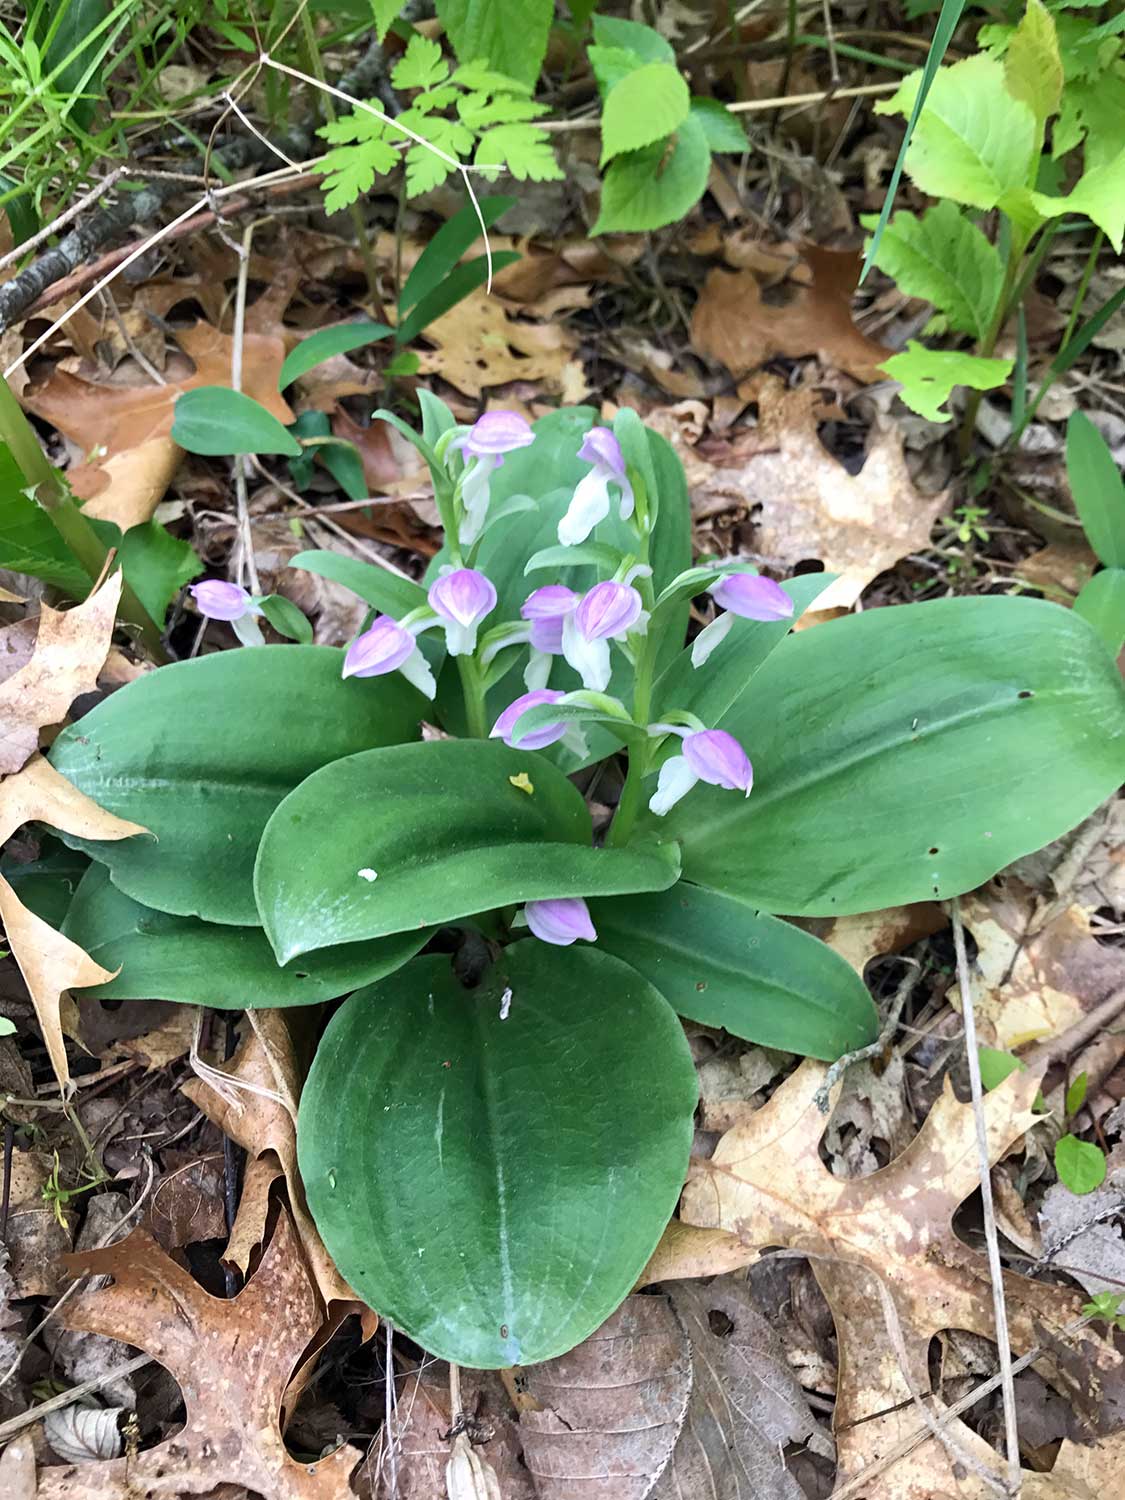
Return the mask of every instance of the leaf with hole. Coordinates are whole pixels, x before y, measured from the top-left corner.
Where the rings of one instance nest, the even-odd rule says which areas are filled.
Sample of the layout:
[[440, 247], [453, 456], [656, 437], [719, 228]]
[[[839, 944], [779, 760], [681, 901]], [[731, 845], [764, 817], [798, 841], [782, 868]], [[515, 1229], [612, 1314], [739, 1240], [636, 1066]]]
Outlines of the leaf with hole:
[[498, 1368], [547, 1360], [572, 1348], [603, 1322], [634, 1285], [674, 1209], [688, 1161], [697, 1088], [689, 1051], [674, 1013], [650, 984], [621, 962], [594, 949], [557, 949], [529, 940], [505, 948], [476, 989], [462, 989], [446, 957], [423, 957], [347, 1002], [329, 1022], [302, 1094], [298, 1135], [301, 1172], [317, 1227], [343, 1275], [363, 1298], [427, 1351], [469, 1367]]
[[981, 391], [998, 388], [1010, 377], [1014, 363], [1012, 359], [980, 356], [955, 350], [933, 350], [914, 340], [909, 340], [905, 351], [885, 360], [880, 368], [901, 384], [900, 398], [911, 409], [931, 422], [948, 422], [952, 416], [943, 406], [957, 386], [968, 386]]

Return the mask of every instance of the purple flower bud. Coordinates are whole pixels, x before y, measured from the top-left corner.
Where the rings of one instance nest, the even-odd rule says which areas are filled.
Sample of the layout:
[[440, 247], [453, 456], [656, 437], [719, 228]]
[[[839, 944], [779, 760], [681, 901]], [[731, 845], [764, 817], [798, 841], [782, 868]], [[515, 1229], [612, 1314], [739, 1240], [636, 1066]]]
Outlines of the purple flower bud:
[[711, 784], [730, 790], [741, 790], [748, 796], [753, 783], [752, 766], [743, 748], [733, 736], [722, 730], [706, 730], [685, 736], [683, 743], [683, 755], [695, 776]]
[[643, 612], [643, 602], [639, 593], [629, 585], [608, 581], [596, 585], [587, 592], [578, 605], [575, 615], [575, 623], [580, 634], [587, 641], [623, 638], [637, 623]]
[[531, 623], [531, 644], [536, 651], [559, 655], [562, 650], [562, 635], [564, 620], [578, 605], [578, 596], [566, 586], [556, 584], [541, 587], [528, 596], [520, 610], [521, 616]]
[[601, 426], [595, 426], [588, 431], [578, 452], [578, 458], [606, 469], [619, 480], [624, 479], [626, 472], [626, 467], [620, 444], [611, 430]]
[[500, 715], [490, 733], [490, 737], [498, 737], [514, 748], [533, 750], [541, 749], [562, 739], [567, 731], [567, 725], [563, 723], [548, 724], [530, 733], [516, 746], [513, 737], [513, 731], [517, 721], [528, 709], [545, 704], [555, 704], [565, 695], [559, 690], [539, 689], [524, 694], [512, 702]]
[[496, 606], [497, 594], [494, 586], [485, 575], [474, 569], [462, 568], [443, 574], [431, 586], [427, 594], [430, 605], [446, 624], [446, 644], [451, 656], [470, 655], [475, 651], [478, 626]]
[[793, 601], [780, 585], [768, 578], [750, 574], [736, 573], [726, 575], [710, 585], [708, 590], [720, 606], [739, 616], [759, 621], [777, 621], [792, 618], [794, 611]]
[[515, 412], [499, 410], [485, 413], [458, 442], [466, 455], [476, 457], [502, 455], [531, 445], [534, 441], [534, 433], [526, 420]]
[[245, 589], [233, 583], [216, 580], [207, 580], [189, 588], [199, 611], [208, 618], [224, 621], [237, 621], [254, 610], [252, 597]]
[[528, 902], [524, 908], [527, 924], [534, 936], [545, 942], [558, 946], [569, 946], [579, 938], [594, 942], [597, 936], [586, 902], [581, 898], [561, 898]]
[[386, 615], [377, 617], [373, 624], [350, 644], [346, 653], [342, 674], [344, 678], [378, 676], [398, 670], [417, 648], [415, 638], [392, 618]]

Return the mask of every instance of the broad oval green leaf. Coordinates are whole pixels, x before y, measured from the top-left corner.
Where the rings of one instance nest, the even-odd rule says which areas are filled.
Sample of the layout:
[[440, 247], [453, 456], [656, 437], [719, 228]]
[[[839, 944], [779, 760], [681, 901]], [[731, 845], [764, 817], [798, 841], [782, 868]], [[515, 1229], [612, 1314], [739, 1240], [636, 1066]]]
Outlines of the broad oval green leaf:
[[667, 891], [598, 901], [590, 905], [600, 948], [626, 961], [653, 984], [679, 1014], [761, 1045], [829, 1060], [868, 1044], [878, 1036], [878, 1015], [865, 985], [848, 963], [825, 944], [791, 924], [731, 898], [681, 882]]
[[175, 402], [172, 439], [189, 452], [206, 456], [278, 454], [299, 458], [303, 451], [299, 442], [274, 415], [249, 395], [223, 386], [199, 386], [182, 393]]
[[283, 390], [317, 365], [334, 356], [359, 348], [393, 334], [393, 330], [389, 325], [369, 320], [362, 320], [319, 329], [301, 340], [287, 355], [279, 372], [278, 389]]
[[603, 106], [601, 124], [603, 147], [601, 160], [603, 165], [612, 158], [665, 139], [683, 123], [691, 109], [690, 93], [686, 82], [674, 64], [655, 60], [629, 72], [610, 89]]
[[255, 887], [262, 922], [281, 962], [322, 948], [438, 925], [508, 904], [539, 899], [664, 889], [678, 878], [678, 857], [666, 846], [642, 845], [621, 849], [593, 849], [590, 817], [579, 791], [546, 758], [492, 741], [449, 740], [372, 750], [340, 759], [310, 776], [280, 804], [264, 829], [255, 870]]
[[756, 770], [750, 798], [699, 785], [664, 820], [647, 816], [639, 828], [681, 841], [685, 879], [776, 913], [834, 916], [952, 895], [974, 888], [1013, 860], [1065, 833], [1115, 790], [1125, 775], [1125, 691], [1112, 660], [1089, 625], [1074, 613], [1041, 601], [986, 596], [878, 609], [789, 635], [720, 724], [743, 742]]
[[1125, 481], [1102, 434], [1084, 413], [1075, 410], [1070, 416], [1067, 426], [1066, 451], [1067, 474], [1076, 508], [1088, 541], [1100, 560], [1108, 567], [1125, 568]]
[[462, 989], [444, 957], [419, 958], [391, 978], [350, 998], [328, 1024], [301, 1099], [298, 1136], [301, 1173], [318, 1229], [341, 1272], [360, 1295], [428, 1351], [465, 1366], [491, 1368], [538, 1362], [565, 1352], [591, 1333], [625, 1297], [641, 1271], [674, 1209], [688, 1161], [697, 1088], [689, 1051], [672, 1009], [644, 979], [619, 961], [594, 949], [551, 949], [531, 939], [506, 948], [478, 988]]
[[113, 885], [104, 867], [94, 863], [79, 884], [61, 930], [107, 970], [121, 970], [110, 982], [83, 990], [83, 994], [106, 999], [152, 999], [205, 1005], [221, 1009], [247, 1009], [304, 1005], [331, 1000], [392, 973], [415, 955], [430, 935], [425, 932], [398, 935], [375, 942], [350, 945], [309, 956], [280, 968], [262, 928], [225, 926], [155, 911], [131, 899]]
[[672, 142], [661, 141], [613, 159], [604, 177], [599, 217], [590, 233], [595, 235], [656, 229], [684, 217], [696, 204], [707, 186], [712, 154], [702, 125], [690, 113], [677, 128]]
[[148, 828], [153, 835], [114, 842], [73, 842], [108, 867], [115, 885], [135, 899], [160, 910], [223, 924], [258, 925], [252, 887], [253, 863], [262, 828], [281, 799], [321, 765], [371, 745], [400, 743], [417, 735], [424, 700], [399, 676], [341, 681], [342, 652], [333, 648], [295, 645], [232, 650], [159, 669], [128, 684], [59, 735], [49, 755], [53, 765], [100, 806]]
[[1125, 567], [1109, 567], [1094, 575], [1083, 587], [1074, 602], [1074, 610], [1089, 622], [1101, 637], [1115, 658], [1120, 651], [1125, 638]]

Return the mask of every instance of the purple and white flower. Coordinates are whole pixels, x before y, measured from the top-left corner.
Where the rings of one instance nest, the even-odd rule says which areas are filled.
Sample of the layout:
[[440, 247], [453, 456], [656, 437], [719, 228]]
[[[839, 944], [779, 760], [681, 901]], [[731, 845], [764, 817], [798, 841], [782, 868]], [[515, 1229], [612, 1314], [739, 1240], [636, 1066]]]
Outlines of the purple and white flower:
[[473, 569], [461, 568], [443, 573], [431, 586], [428, 592], [428, 602], [444, 624], [447, 650], [451, 656], [471, 655], [476, 651], [478, 627], [497, 605], [497, 592], [491, 581], [482, 573]]
[[254, 597], [239, 585], [221, 580], [207, 580], [190, 586], [189, 590], [201, 614], [208, 618], [230, 623], [241, 643], [249, 646], [264, 645], [264, 638], [256, 618], [263, 613]]
[[565, 696], [560, 690], [538, 689], [524, 694], [513, 701], [499, 716], [490, 733], [490, 737], [503, 739], [510, 747], [534, 750], [542, 749], [564, 738], [568, 727], [564, 722], [550, 723], [524, 736], [517, 747], [514, 738], [514, 731], [517, 721], [527, 710], [542, 705], [556, 703]]
[[545, 687], [550, 676], [552, 656], [563, 653], [563, 628], [566, 618], [573, 613], [579, 602], [579, 595], [561, 584], [542, 586], [527, 597], [520, 609], [521, 617], [529, 623], [530, 656], [524, 675], [525, 683], [530, 690]]
[[750, 761], [738, 740], [723, 730], [686, 731], [670, 725], [652, 726], [681, 735], [683, 740], [683, 753], [667, 760], [660, 769], [657, 789], [649, 803], [649, 809], [657, 816], [663, 816], [701, 780], [724, 789], [740, 791], [749, 796], [753, 783], [753, 771]]
[[524, 909], [527, 924], [534, 936], [555, 946], [569, 946], [579, 939], [595, 942], [597, 936], [586, 902], [581, 898], [559, 898], [528, 902]]
[[564, 545], [576, 545], [585, 541], [598, 524], [608, 516], [611, 504], [609, 486], [615, 484], [619, 493], [619, 514], [623, 520], [632, 515], [634, 508], [634, 493], [627, 477], [626, 466], [618, 440], [607, 427], [594, 427], [587, 433], [577, 456], [593, 465], [592, 469], [578, 482], [567, 511], [558, 525], [558, 540]]
[[398, 671], [429, 699], [435, 698], [436, 686], [432, 672], [412, 632], [388, 616], [377, 617], [371, 626], [352, 641], [346, 652], [342, 673], [343, 678], [380, 676]]
[[707, 590], [724, 611], [702, 630], [693, 643], [691, 660], [694, 668], [700, 667], [731, 630], [734, 615], [766, 623], [791, 619], [795, 613], [793, 601], [781, 586], [769, 578], [749, 573], [730, 573], [722, 576], [709, 585]]
[[478, 539], [484, 528], [487, 516], [492, 475], [503, 462], [506, 454], [528, 446], [534, 442], [534, 435], [530, 426], [524, 418], [512, 411], [490, 411], [481, 416], [466, 433], [450, 445], [462, 450], [466, 464], [460, 487], [460, 497], [464, 513], [459, 528], [459, 541], [462, 546], [470, 546]]
[[562, 632], [562, 655], [580, 676], [586, 689], [602, 692], [608, 687], [611, 674], [609, 641], [623, 641], [631, 631], [643, 631], [647, 622], [640, 594], [628, 584], [605, 580], [591, 588], [582, 598], [574, 610], [564, 617]]

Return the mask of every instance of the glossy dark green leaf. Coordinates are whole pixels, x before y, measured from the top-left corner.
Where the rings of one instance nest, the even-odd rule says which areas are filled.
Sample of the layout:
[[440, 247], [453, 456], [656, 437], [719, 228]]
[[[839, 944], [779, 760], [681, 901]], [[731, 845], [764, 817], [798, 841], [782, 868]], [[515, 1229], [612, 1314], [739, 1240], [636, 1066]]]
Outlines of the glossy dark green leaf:
[[477, 989], [461, 989], [444, 957], [422, 958], [347, 1002], [328, 1025], [302, 1096], [298, 1135], [301, 1173], [317, 1225], [337, 1266], [362, 1297], [428, 1351], [471, 1368], [535, 1363], [565, 1352], [591, 1333], [624, 1298], [640, 1273], [673, 1210], [687, 1166], [697, 1088], [689, 1052], [674, 1013], [648, 983], [627, 966], [595, 949], [551, 949], [530, 939], [507, 948]]
[[1070, 416], [1067, 427], [1066, 455], [1067, 473], [1073, 498], [1088, 541], [1100, 560], [1109, 567], [1125, 568], [1125, 483], [1107, 443], [1097, 428], [1083, 412], [1075, 411]]
[[306, 616], [295, 603], [284, 595], [272, 594], [260, 598], [260, 606], [264, 616], [274, 630], [288, 639], [304, 644], [312, 644], [313, 638], [312, 625]]
[[80, 129], [87, 130], [93, 119], [97, 101], [102, 94], [102, 61], [110, 39], [106, 31], [97, 29], [108, 13], [107, 0], [44, 0], [43, 8], [35, 7], [33, 11], [35, 29], [46, 42], [42, 60], [42, 70], [45, 75], [54, 74], [51, 91], [64, 99], [70, 95], [69, 115]]
[[162, 668], [121, 688], [57, 738], [49, 756], [56, 768], [101, 806], [150, 829], [155, 836], [77, 845], [108, 866], [115, 884], [135, 899], [164, 911], [232, 925], [258, 924], [252, 889], [252, 871], [258, 840], [270, 814], [292, 788], [329, 761], [373, 744], [402, 742], [416, 735], [424, 700], [399, 676], [341, 681], [342, 651], [314, 646], [268, 646], [232, 650]]
[[685, 879], [776, 913], [834, 915], [953, 895], [974, 888], [1016, 858], [1041, 847], [1078, 823], [1125, 779], [1125, 690], [1111, 658], [1087, 622], [1059, 606], [1029, 599], [982, 597], [878, 609], [790, 634], [759, 670], [720, 725], [741, 740], [755, 766], [755, 788], [747, 800], [710, 786], [698, 786], [663, 820], [647, 815], [638, 827], [681, 842]]
[[829, 1060], [873, 1042], [878, 1033], [878, 1016], [865, 985], [848, 963], [818, 939], [792, 925], [735, 900], [682, 882], [663, 892], [601, 900], [590, 905], [600, 949], [619, 956], [655, 985], [680, 1015], [762, 1045]]
[[278, 389], [283, 390], [317, 365], [332, 357], [367, 345], [392, 334], [393, 330], [389, 325], [368, 320], [362, 320], [319, 329], [301, 340], [287, 355], [279, 372]]
[[199, 386], [182, 393], [175, 402], [172, 439], [189, 452], [207, 456], [259, 455], [280, 454], [298, 458], [303, 451], [299, 442], [273, 414], [250, 396], [223, 386]]
[[330, 949], [280, 968], [261, 927], [225, 926], [159, 912], [138, 903], [114, 887], [103, 865], [93, 864], [79, 884], [61, 930], [107, 970], [121, 970], [110, 982], [83, 990], [82, 994], [105, 999], [153, 999], [205, 1005], [222, 1009], [264, 1008], [311, 1004], [333, 999], [390, 974], [414, 956], [430, 934], [402, 934], [379, 941]]
[[511, 749], [496, 741], [451, 740], [398, 746], [356, 754], [332, 763], [308, 778], [278, 806], [262, 836], [255, 872], [255, 887], [262, 923], [281, 961], [328, 946], [441, 924], [520, 901], [661, 889], [675, 882], [679, 857], [667, 847], [636, 845], [621, 849], [593, 849], [590, 817], [579, 791], [541, 755]]

